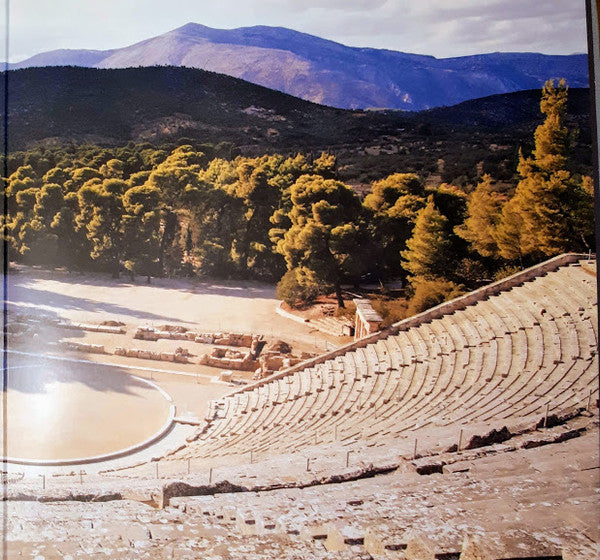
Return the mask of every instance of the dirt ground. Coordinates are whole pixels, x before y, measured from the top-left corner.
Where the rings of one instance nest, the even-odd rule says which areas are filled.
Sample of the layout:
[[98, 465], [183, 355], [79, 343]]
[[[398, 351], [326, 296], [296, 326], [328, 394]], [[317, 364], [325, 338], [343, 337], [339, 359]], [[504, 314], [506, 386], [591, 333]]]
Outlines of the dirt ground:
[[275, 311], [278, 301], [275, 296], [275, 286], [253, 282], [215, 282], [184, 279], [153, 279], [149, 286], [142, 277], [134, 284], [125, 279], [115, 280], [106, 275], [79, 274], [19, 267], [15, 273], [10, 273], [8, 279], [8, 310], [26, 314], [43, 314], [76, 322], [98, 323], [109, 320], [120, 321], [129, 327], [177, 324], [202, 332], [235, 332], [256, 334], [283, 339], [299, 351], [322, 352], [329, 346], [339, 344], [335, 337], [328, 337], [315, 329], [280, 316]]

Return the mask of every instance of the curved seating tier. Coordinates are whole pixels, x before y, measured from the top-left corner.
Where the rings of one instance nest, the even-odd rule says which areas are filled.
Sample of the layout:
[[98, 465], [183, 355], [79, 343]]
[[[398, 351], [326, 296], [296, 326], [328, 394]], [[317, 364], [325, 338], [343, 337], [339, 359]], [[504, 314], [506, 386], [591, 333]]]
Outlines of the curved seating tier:
[[266, 456], [292, 452], [318, 444], [343, 446], [358, 441], [371, 445], [392, 445], [400, 439], [413, 438], [422, 433], [433, 434], [446, 428], [474, 425], [496, 428], [538, 421], [545, 413], [559, 413], [598, 398], [597, 318], [596, 278], [578, 263], [573, 263], [477, 301], [468, 306], [409, 327], [402, 323], [395, 325], [389, 335], [307, 367], [239, 391], [212, 404], [207, 422], [195, 440], [165, 460], [231, 458], [252, 452]]

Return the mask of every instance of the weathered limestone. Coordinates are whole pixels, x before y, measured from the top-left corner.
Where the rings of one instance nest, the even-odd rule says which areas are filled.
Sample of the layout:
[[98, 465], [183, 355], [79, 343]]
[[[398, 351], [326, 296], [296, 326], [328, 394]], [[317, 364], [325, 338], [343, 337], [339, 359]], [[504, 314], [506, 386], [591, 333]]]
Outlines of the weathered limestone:
[[105, 348], [103, 345], [84, 343], [82, 342], [66, 341], [62, 343], [62, 346], [65, 350], [82, 352], [89, 353], [100, 353], [98, 354], [106, 353]]
[[429, 537], [423, 534], [415, 532], [413, 532], [406, 535], [407, 546], [405, 552], [405, 560], [436, 560], [435, 555], [436, 547]]
[[341, 531], [337, 527], [333, 526], [327, 532], [327, 537], [325, 540], [324, 545], [327, 551], [332, 552], [343, 550], [347, 548], [347, 546], [345, 542], [345, 538]]
[[480, 537], [476, 536], [466, 536], [464, 540], [460, 557], [460, 560], [494, 560], [493, 556]]
[[204, 354], [200, 359], [198, 363], [209, 366], [244, 371], [253, 371], [258, 367], [258, 362], [254, 358], [250, 350], [243, 352], [220, 348], [216, 348], [209, 354]]
[[114, 355], [134, 358], [154, 360], [165, 361], [179, 363], [190, 363], [189, 358], [189, 353], [186, 349], [178, 348], [174, 353], [150, 351], [143, 349], [128, 349], [121, 347], [116, 347], [114, 353]]
[[364, 545], [366, 552], [372, 555], [377, 556], [384, 556], [387, 552], [384, 543], [384, 536], [380, 532], [376, 526], [370, 526], [366, 528], [364, 536]]
[[357, 340], [370, 335], [380, 330], [383, 320], [381, 316], [374, 310], [368, 299], [360, 298], [355, 298], [353, 301], [356, 306], [355, 324], [354, 333], [354, 339]]
[[100, 332], [114, 334], [125, 334], [126, 330], [124, 326], [120, 325], [91, 324], [85, 323], [74, 323], [61, 321], [56, 323], [57, 328], [76, 330], [81, 330], [93, 332]]
[[155, 341], [161, 339], [193, 341], [197, 343], [225, 346], [243, 347], [252, 348], [253, 344], [256, 346], [261, 338], [256, 335], [233, 333], [201, 333], [194, 331], [190, 331], [183, 327], [164, 326], [162, 329], [148, 326], [139, 326], [135, 333], [133, 338], [137, 339]]

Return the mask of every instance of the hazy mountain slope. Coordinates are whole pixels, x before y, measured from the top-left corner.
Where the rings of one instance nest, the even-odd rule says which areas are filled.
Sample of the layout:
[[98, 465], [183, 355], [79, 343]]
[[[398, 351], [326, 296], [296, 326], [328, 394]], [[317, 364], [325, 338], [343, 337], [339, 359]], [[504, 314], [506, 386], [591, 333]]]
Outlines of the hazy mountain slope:
[[[222, 146], [208, 151], [229, 156], [239, 154], [254, 156], [271, 152], [317, 154], [325, 150], [337, 155], [339, 177], [354, 184], [365, 184], [399, 171], [420, 173], [423, 177], [440, 174], [435, 180], [474, 184], [482, 169], [499, 180], [513, 181], [519, 146], [530, 152], [534, 129], [544, 119], [539, 110], [540, 90], [511, 93], [465, 102], [457, 106], [420, 112], [384, 111], [349, 111], [318, 105], [231, 77], [195, 69], [170, 67], [114, 69], [109, 70], [69, 67], [50, 67], [11, 71], [8, 76], [9, 96], [8, 134], [10, 150], [22, 150], [38, 145], [50, 146], [89, 143], [113, 146], [133, 141], [172, 145], [181, 144]], [[589, 90], [571, 88], [569, 92], [568, 127], [580, 130], [573, 148], [574, 172], [590, 174], [592, 168], [590, 143]], [[0, 123], [5, 121], [0, 106]]]
[[358, 113], [318, 105], [232, 77], [196, 69], [168, 67], [113, 69], [98, 69], [67, 67], [17, 69], [9, 72], [9, 140], [11, 149], [20, 148], [48, 138], [109, 143], [177, 138], [187, 136], [206, 141], [231, 141], [238, 145], [276, 146], [283, 147], [318, 145], [367, 139], [383, 134], [395, 132], [407, 120], [402, 114]]
[[88, 50], [60, 49], [38, 54], [22, 62], [9, 65], [11, 69], [17, 69], [33, 67], [56, 66], [69, 66], [94, 67], [105, 59], [111, 51]]
[[465, 100], [501, 93], [537, 88], [551, 77], [565, 77], [571, 87], [585, 87], [588, 83], [587, 55], [551, 56], [532, 53], [499, 53], [444, 59], [377, 49], [347, 47], [338, 43], [284, 28], [260, 26], [227, 30], [218, 30], [191, 23], [178, 29], [124, 48], [105, 51], [54, 51], [33, 57], [14, 66], [21, 68], [33, 66], [70, 65], [109, 68], [167, 65], [201, 68], [236, 77], [318, 103], [344, 108], [397, 108], [415, 110], [458, 103]]

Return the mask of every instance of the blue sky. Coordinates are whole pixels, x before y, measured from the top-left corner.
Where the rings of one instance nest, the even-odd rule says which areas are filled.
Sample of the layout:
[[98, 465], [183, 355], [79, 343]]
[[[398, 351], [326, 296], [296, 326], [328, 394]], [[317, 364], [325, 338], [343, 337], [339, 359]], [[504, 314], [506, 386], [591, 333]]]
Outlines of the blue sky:
[[0, 0], [0, 4], [9, 2], [9, 53], [11, 61], [18, 61], [40, 52], [60, 48], [108, 49], [122, 47], [168, 31], [189, 22], [195, 22], [218, 28], [229, 28], [263, 24], [288, 27], [351, 45], [385, 48], [440, 57], [457, 56], [496, 51], [531, 51], [552, 54], [567, 54], [586, 51], [585, 0], [205, 0]]

